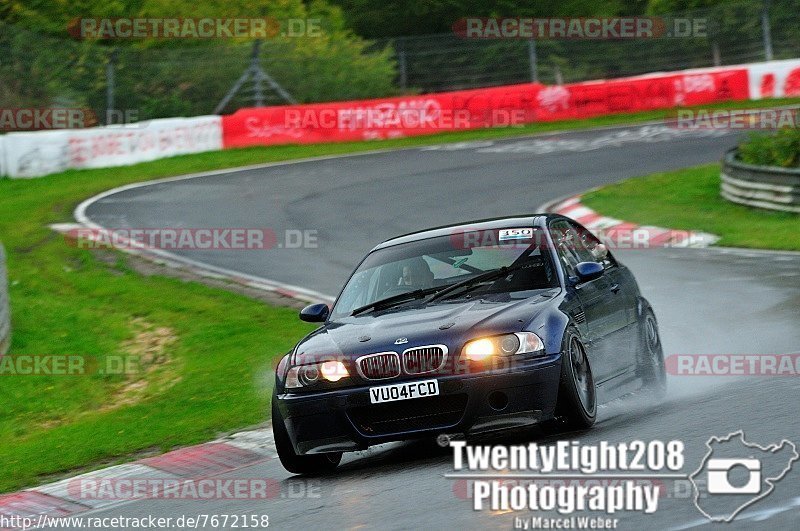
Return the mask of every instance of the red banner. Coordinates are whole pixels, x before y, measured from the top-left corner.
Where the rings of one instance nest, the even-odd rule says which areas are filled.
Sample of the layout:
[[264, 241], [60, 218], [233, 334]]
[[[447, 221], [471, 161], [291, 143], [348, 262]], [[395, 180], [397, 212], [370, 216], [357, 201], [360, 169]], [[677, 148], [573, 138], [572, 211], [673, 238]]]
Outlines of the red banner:
[[223, 118], [223, 142], [225, 148], [255, 145], [297, 144], [387, 139], [477, 128], [518, 126], [535, 122], [585, 118], [613, 114], [749, 99], [748, 70], [742, 67], [700, 70], [553, 86], [526, 84], [413, 96], [355, 101], [243, 109]]
[[536, 115], [537, 121], [544, 121], [587, 118], [618, 113], [626, 113], [686, 106], [700, 105], [733, 100], [747, 100], [749, 96], [747, 69], [736, 68], [653, 75], [604, 81], [597, 81], [546, 87], [541, 90], [537, 97], [538, 106]]
[[538, 84], [522, 84], [510, 86], [433, 94], [368, 100], [259, 108], [242, 109], [231, 115], [223, 117], [223, 138], [225, 148], [261, 144], [310, 143], [385, 139], [483, 127], [504, 126], [528, 123], [536, 120], [536, 95], [543, 86]]

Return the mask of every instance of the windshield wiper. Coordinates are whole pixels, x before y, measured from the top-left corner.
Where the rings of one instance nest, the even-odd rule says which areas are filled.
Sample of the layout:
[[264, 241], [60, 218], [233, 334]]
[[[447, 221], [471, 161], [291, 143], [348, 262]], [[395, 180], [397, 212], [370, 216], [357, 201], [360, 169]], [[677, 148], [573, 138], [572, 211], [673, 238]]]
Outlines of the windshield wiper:
[[420, 289], [377, 300], [373, 302], [353, 310], [350, 315], [353, 316], [363, 313], [370, 310], [384, 309], [392, 307], [408, 301], [422, 298], [425, 296], [443, 289], [439, 287], [434, 288]]
[[502, 277], [527, 265], [527, 262], [520, 262], [509, 266], [505, 266], [485, 272], [444, 288], [438, 287], [423, 289], [419, 289], [378, 300], [353, 310], [350, 315], [355, 316], [371, 310], [386, 309], [394, 306], [430, 295], [424, 302], [424, 305], [442, 298], [453, 292], [463, 288], [467, 288]]
[[442, 298], [462, 288], [470, 288], [495, 279], [501, 278], [514, 271], [521, 268], [526, 263], [519, 263], [514, 265], [501, 267], [497, 269], [491, 270], [456, 283], [446, 288], [436, 292], [425, 301], [426, 304]]

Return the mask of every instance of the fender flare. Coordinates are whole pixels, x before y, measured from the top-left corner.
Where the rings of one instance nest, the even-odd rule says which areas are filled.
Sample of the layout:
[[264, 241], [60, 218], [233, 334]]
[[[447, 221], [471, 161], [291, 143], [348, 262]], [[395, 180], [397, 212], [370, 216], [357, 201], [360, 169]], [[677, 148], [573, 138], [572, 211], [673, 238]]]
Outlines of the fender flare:
[[576, 327], [569, 316], [559, 310], [549, 312], [538, 330], [530, 329], [540, 335], [545, 344], [545, 352], [548, 354], [562, 353], [563, 339], [567, 329], [571, 325]]
[[652, 311], [655, 316], [655, 313], [652, 306], [646, 298], [640, 295], [637, 295], [637, 317], [641, 319], [645, 314], [648, 310]]

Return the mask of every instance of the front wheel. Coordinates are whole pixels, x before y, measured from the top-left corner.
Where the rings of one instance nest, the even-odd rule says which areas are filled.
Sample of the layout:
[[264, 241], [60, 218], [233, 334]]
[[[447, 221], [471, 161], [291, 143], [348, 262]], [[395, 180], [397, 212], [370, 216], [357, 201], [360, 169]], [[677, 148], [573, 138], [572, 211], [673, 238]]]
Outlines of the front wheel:
[[274, 438], [278, 456], [283, 466], [287, 471], [295, 474], [314, 475], [329, 473], [336, 469], [342, 458], [342, 452], [320, 454], [302, 455], [296, 454], [286, 429], [284, 420], [277, 407], [276, 398], [272, 399], [272, 425]]
[[663, 350], [656, 318], [652, 310], [648, 308], [645, 313], [640, 332], [639, 364], [639, 371], [643, 384], [642, 389], [658, 399], [663, 398], [666, 394], [667, 382]]
[[585, 346], [576, 329], [569, 328], [565, 333], [562, 352], [562, 363], [557, 410], [557, 415], [565, 417], [569, 428], [576, 429], [587, 429], [594, 425], [596, 418], [597, 406], [596, 389]]

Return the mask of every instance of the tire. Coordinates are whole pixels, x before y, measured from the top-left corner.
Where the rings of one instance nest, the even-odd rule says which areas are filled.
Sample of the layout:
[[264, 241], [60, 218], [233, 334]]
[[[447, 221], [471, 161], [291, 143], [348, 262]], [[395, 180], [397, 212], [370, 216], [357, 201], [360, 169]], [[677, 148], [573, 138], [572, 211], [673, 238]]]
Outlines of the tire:
[[594, 425], [597, 412], [597, 396], [595, 384], [584, 345], [576, 329], [570, 327], [565, 331], [562, 352], [562, 361], [558, 401], [556, 409], [556, 415], [566, 418], [566, 424], [569, 429], [588, 429]]
[[272, 405], [272, 428], [277, 452], [282, 465], [287, 471], [295, 474], [312, 475], [321, 475], [334, 471], [342, 459], [342, 452], [320, 454], [302, 455], [296, 454], [285, 426], [284, 420], [277, 406], [276, 400], [273, 396]]
[[667, 381], [663, 351], [657, 321], [652, 310], [648, 308], [645, 312], [640, 329], [640, 344], [638, 360], [638, 371], [642, 380], [642, 390], [657, 399], [661, 399], [666, 395], [667, 387]]

